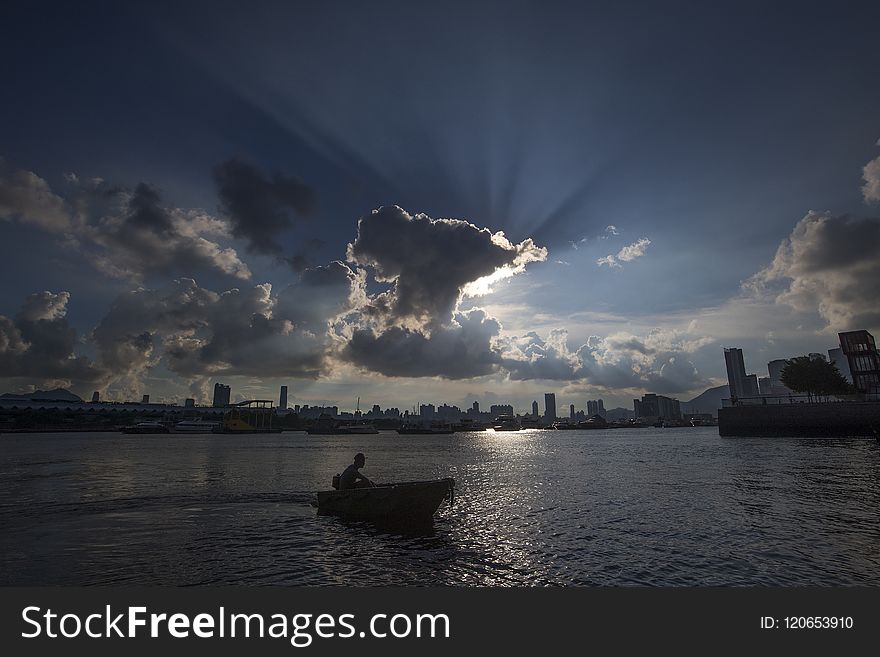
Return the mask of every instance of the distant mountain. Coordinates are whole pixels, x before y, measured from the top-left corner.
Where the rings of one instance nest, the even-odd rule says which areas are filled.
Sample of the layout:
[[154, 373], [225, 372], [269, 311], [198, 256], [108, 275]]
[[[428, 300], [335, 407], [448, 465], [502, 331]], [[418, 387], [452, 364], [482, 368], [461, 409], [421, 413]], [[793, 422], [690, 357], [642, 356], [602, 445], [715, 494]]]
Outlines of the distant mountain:
[[628, 420], [634, 418], [634, 411], [622, 407], [618, 407], [606, 411], [606, 419], [611, 421], [624, 420]]
[[730, 397], [728, 384], [708, 389], [693, 399], [687, 402], [681, 402], [681, 408], [682, 412], [687, 412], [696, 413], [696, 412], [716, 414], [722, 405], [721, 400]]
[[58, 388], [53, 390], [47, 391], [38, 390], [32, 393], [21, 394], [7, 393], [0, 395], [0, 399], [14, 401], [18, 400], [25, 401], [42, 401], [65, 402], [83, 402], [83, 399], [67, 390], [62, 388]]

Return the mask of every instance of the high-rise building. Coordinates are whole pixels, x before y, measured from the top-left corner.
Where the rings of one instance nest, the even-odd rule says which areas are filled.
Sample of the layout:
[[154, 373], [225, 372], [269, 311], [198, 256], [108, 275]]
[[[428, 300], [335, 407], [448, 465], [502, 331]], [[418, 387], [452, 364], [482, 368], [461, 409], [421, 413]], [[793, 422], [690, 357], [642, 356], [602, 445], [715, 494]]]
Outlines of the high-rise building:
[[150, 403], [150, 395], [145, 393], [142, 397], [142, 405], [146, 405]]
[[100, 395], [99, 391], [94, 391], [92, 397], [92, 403], [99, 403], [100, 401]]
[[725, 348], [724, 353], [731, 398], [753, 397], [759, 395], [757, 375], [747, 375], [745, 369], [742, 350], [738, 348]]
[[773, 383], [777, 383], [781, 386], [781, 374], [787, 363], [787, 359], [776, 359], [767, 363], [768, 367], [769, 377]]
[[539, 417], [539, 406], [537, 400], [532, 401], [532, 415], [536, 421]]
[[756, 374], [750, 374], [745, 377], [745, 396], [755, 397], [759, 395], [759, 388], [758, 379]]
[[556, 406], [555, 393], [545, 393], [545, 412], [544, 416], [546, 420], [553, 421], [557, 419]]
[[597, 402], [597, 412], [601, 417], [605, 418], [606, 416], [606, 411], [604, 406], [604, 402], [602, 399], [598, 399]]
[[575, 408], [574, 404], [570, 404], [570, 413], [569, 417], [570, 419], [574, 419], [575, 417]]
[[231, 391], [230, 386], [219, 383], [215, 383], [212, 405], [214, 407], [225, 407], [230, 405], [230, 399]]
[[490, 405], [490, 414], [493, 418], [505, 415], [513, 415], [514, 411], [513, 406], [508, 404], [500, 404], [496, 405]]
[[419, 414], [421, 419], [426, 420], [433, 420], [435, 413], [435, 406], [432, 404], [424, 404], [419, 406]]
[[864, 330], [839, 333], [841, 349], [847, 359], [853, 385], [858, 391], [868, 394], [880, 394], [880, 358], [873, 335]]
[[195, 406], [195, 400], [192, 398], [186, 398], [184, 402], [184, 407], [187, 408], [194, 408]]
[[594, 400], [588, 400], [586, 408], [587, 415], [591, 417], [598, 414], [598, 403]]
[[288, 385], [281, 385], [280, 390], [279, 409], [283, 410], [287, 410], [288, 406]]
[[781, 378], [782, 372], [788, 361], [785, 359], [777, 359], [767, 363], [769, 375], [769, 392], [765, 392], [765, 388], [761, 388], [761, 383], [759, 380], [759, 390], [761, 395], [789, 395], [792, 391], [783, 384]]
[[828, 350], [829, 358], [829, 362], [835, 365], [843, 377], [851, 384], [853, 383], [852, 374], [849, 368], [849, 362], [841, 347]]
[[474, 401], [472, 405], [472, 408], [475, 414], [479, 414], [480, 410], [479, 404], [478, 401]]
[[679, 400], [656, 394], [649, 393], [644, 395], [641, 400], [634, 400], [634, 410], [636, 419], [681, 419], [680, 405]]

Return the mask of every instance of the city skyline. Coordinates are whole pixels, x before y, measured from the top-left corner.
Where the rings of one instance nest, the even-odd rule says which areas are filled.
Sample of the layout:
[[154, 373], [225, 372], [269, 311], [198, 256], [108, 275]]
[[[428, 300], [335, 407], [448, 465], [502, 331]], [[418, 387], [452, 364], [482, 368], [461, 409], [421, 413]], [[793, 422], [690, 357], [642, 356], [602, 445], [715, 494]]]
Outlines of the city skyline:
[[[280, 385], [290, 385], [290, 402], [318, 405], [362, 398], [387, 399], [402, 408], [430, 399], [459, 405], [511, 403], [524, 413], [550, 389], [557, 395], [556, 416], [599, 397], [612, 409], [651, 393], [687, 400], [728, 380], [721, 349], [736, 344], [755, 363], [827, 350], [837, 331], [880, 330], [880, 170], [880, 65], [866, 15], [800, 3], [796, 23], [785, 8], [728, 7], [721, 22], [701, 5], [644, 9], [638, 22], [614, 7], [532, 15], [525, 6], [490, 3], [445, 10], [352, 5], [344, 22], [329, 9], [273, 5], [271, 22], [230, 5], [204, 15], [191, 7], [123, 9], [97, 2], [85, 8], [58, 7], [51, 21], [27, 3], [12, 6], [0, 48], [8, 61], [36, 49], [29, 66], [8, 72], [8, 102], [0, 110], [0, 251], [6, 266], [0, 284], [0, 393], [64, 386], [85, 397], [211, 402], [215, 383], [231, 385], [233, 399], [276, 398]], [[68, 51], [66, 66], [46, 53]], [[489, 36], [477, 26], [496, 23]]]

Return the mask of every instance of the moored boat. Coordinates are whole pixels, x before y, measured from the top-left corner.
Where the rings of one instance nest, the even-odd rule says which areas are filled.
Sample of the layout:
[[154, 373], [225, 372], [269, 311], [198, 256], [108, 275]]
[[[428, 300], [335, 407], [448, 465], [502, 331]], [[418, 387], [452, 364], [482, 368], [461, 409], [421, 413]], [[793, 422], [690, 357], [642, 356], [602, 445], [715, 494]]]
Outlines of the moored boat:
[[335, 433], [342, 434], [354, 434], [359, 435], [378, 434], [379, 432], [371, 422], [347, 422], [339, 425], [336, 429]]
[[604, 429], [608, 428], [608, 423], [601, 415], [595, 414], [584, 421], [578, 423], [576, 427], [578, 429], [585, 430]]
[[131, 434], [166, 434], [170, 432], [169, 427], [158, 422], [140, 422], [133, 425], [124, 427], [121, 429], [122, 433]]
[[499, 416], [494, 420], [493, 427], [494, 431], [498, 432], [501, 431], [518, 431], [522, 429], [522, 426], [518, 418], [514, 416]]
[[217, 431], [218, 427], [218, 423], [198, 420], [186, 420], [176, 423], [172, 429], [174, 433], [211, 433]]
[[353, 489], [322, 491], [317, 493], [317, 505], [319, 515], [335, 515], [350, 518], [387, 522], [424, 522], [430, 520], [445, 499], [453, 500], [454, 481], [451, 477], [437, 480], [408, 482]]
[[429, 425], [404, 425], [396, 430], [398, 434], [405, 435], [445, 435], [455, 433], [455, 430], [451, 425], [445, 424], [433, 424]]

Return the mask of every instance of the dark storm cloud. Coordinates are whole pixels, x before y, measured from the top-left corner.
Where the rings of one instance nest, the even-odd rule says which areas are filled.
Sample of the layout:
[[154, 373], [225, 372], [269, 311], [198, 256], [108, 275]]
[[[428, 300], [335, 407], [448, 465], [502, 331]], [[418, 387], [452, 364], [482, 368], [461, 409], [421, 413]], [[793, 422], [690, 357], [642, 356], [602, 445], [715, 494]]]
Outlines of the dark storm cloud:
[[452, 323], [435, 329], [428, 336], [417, 330], [396, 326], [379, 333], [369, 329], [356, 329], [342, 354], [343, 358], [363, 368], [389, 376], [406, 377], [438, 377], [450, 379], [462, 379], [486, 375], [495, 372], [500, 362], [500, 353], [492, 343], [500, 331], [499, 323], [478, 309], [456, 315]]
[[379, 300], [389, 322], [403, 322], [411, 326], [435, 326], [449, 323], [466, 286], [503, 268], [516, 272], [522, 271], [527, 263], [546, 260], [547, 251], [528, 239], [518, 244], [511, 243], [502, 232], [493, 233], [465, 221], [453, 219], [433, 219], [423, 214], [411, 215], [397, 205], [378, 209], [359, 219], [357, 239], [348, 246], [348, 259], [352, 262], [373, 268], [377, 280], [394, 284], [390, 294]]
[[196, 211], [186, 211], [164, 206], [159, 191], [150, 185], [140, 183], [132, 193], [125, 189], [94, 189], [91, 196], [102, 196], [104, 201], [118, 204], [119, 211], [91, 220], [78, 235], [90, 237], [92, 242], [105, 247], [95, 260], [98, 266], [111, 275], [137, 280], [149, 273], [171, 274], [215, 269], [235, 277], [245, 279], [250, 278], [250, 271], [232, 248], [224, 248], [205, 236], [220, 237], [227, 236], [227, 227], [217, 219]]
[[222, 207], [231, 222], [233, 235], [246, 240], [251, 251], [279, 256], [283, 250], [277, 239], [280, 233], [293, 226], [296, 219], [309, 216], [314, 210], [316, 203], [315, 193], [310, 187], [298, 179], [277, 172], [270, 178], [256, 167], [236, 159], [231, 159], [216, 166], [213, 173]]
[[127, 219], [128, 225], [135, 228], [148, 230], [157, 233], [170, 233], [174, 227], [168, 212], [161, 205], [160, 192], [154, 187], [141, 182], [131, 195], [128, 201], [129, 212]]
[[327, 266], [305, 270], [299, 280], [274, 295], [269, 283], [217, 293], [201, 287], [192, 279], [180, 279], [162, 289], [152, 290], [140, 289], [120, 295], [93, 333], [100, 361], [134, 384], [150, 368], [162, 362], [174, 373], [190, 378], [218, 375], [284, 376], [314, 378], [326, 369], [326, 360], [334, 345], [331, 324], [336, 317], [350, 312], [362, 297], [363, 278], [338, 261]]
[[106, 376], [106, 372], [84, 357], [75, 355], [75, 348], [78, 342], [76, 332], [67, 322], [66, 315], [69, 296], [67, 292], [54, 293], [46, 291], [29, 295], [14, 319], [0, 316], [0, 380], [20, 380], [41, 385], [72, 385], [101, 382]]
[[54, 193], [48, 183], [32, 172], [8, 170], [0, 162], [0, 217], [36, 226], [53, 235], [66, 247], [81, 253], [96, 267], [110, 276], [141, 282], [146, 275], [153, 273], [177, 274], [213, 270], [241, 279], [248, 279], [251, 274], [234, 249], [221, 246], [220, 241], [231, 239], [228, 224], [198, 210], [185, 210], [163, 204], [159, 190], [142, 182], [133, 190], [108, 184], [100, 179], [81, 182], [75, 175], [67, 175], [68, 188], [64, 196]]
[[771, 294], [778, 302], [787, 304], [800, 311], [817, 311], [832, 330], [873, 329], [880, 327], [880, 262], [880, 218], [860, 219], [810, 211], [794, 228], [791, 233], [780, 245], [771, 264], [747, 282], [747, 288], [760, 294]]
[[314, 265], [309, 256], [310, 252], [316, 251], [326, 243], [322, 240], [313, 238], [306, 241], [305, 246], [297, 253], [291, 256], [283, 257], [283, 261], [296, 273], [300, 273]]

